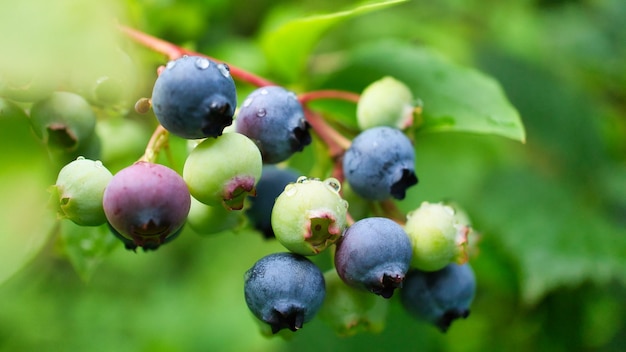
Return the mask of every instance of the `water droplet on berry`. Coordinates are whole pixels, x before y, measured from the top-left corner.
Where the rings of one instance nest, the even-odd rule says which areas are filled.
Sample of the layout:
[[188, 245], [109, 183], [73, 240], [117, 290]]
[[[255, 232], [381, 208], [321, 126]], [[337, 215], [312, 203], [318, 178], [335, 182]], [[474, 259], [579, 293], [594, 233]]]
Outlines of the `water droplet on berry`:
[[295, 100], [297, 100], [298, 99], [296, 94], [294, 92], [290, 92], [289, 91], [288, 96], [291, 98]]
[[258, 117], [262, 117], [266, 116], [267, 112], [266, 109], [262, 108], [261, 108], [257, 111], [256, 116]]
[[83, 156], [78, 156], [76, 160], [85, 160], [85, 157]]
[[103, 167], [103, 163], [99, 160], [97, 160], [94, 162], [95, 166], [95, 167], [99, 168]]
[[295, 181], [298, 183], [303, 183], [309, 179], [305, 176], [301, 176]]
[[166, 65], [166, 69], [173, 69], [171, 68], [175, 67], [176, 63], [175, 61], [169, 61]]
[[223, 76], [227, 78], [230, 77], [230, 72], [229, 67], [225, 64], [222, 63], [217, 65], [218, 70], [222, 73]]
[[339, 192], [341, 189], [341, 185], [339, 181], [337, 179], [333, 178], [329, 178], [324, 181], [324, 183], [325, 185], [335, 192]]
[[260, 92], [261, 95], [267, 95], [269, 93], [268, 90], [264, 89], [263, 88]]
[[292, 197], [293, 196], [297, 193], [297, 188], [292, 184], [290, 184], [285, 187], [285, 191], [284, 191], [286, 196]]
[[243, 102], [243, 106], [246, 107], [250, 106], [252, 104], [253, 100], [252, 98], [248, 98]]
[[210, 62], [208, 59], [204, 58], [198, 58], [195, 63], [195, 66], [200, 69], [202, 70], [206, 69], [210, 66]]

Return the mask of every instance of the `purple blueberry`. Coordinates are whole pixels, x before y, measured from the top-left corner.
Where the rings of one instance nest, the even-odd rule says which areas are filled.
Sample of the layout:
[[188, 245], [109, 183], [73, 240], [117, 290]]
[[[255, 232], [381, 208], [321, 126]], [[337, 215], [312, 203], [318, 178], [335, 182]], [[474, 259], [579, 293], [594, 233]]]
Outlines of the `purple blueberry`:
[[261, 152], [264, 163], [277, 163], [288, 159], [293, 153], [302, 151], [304, 147], [310, 144], [312, 140], [309, 131], [309, 126], [305, 119], [303, 108], [294, 93], [278, 86], [271, 86], [255, 89], [244, 101], [238, 113], [236, 123], [236, 131], [247, 136], [255, 142]]
[[344, 282], [353, 287], [365, 289], [385, 298], [390, 298], [393, 294], [395, 289], [401, 287], [406, 273], [409, 269], [412, 253], [411, 243], [407, 235], [401, 226], [390, 219], [380, 217], [364, 218], [356, 222], [345, 231], [342, 238], [338, 241], [334, 259], [337, 272]]
[[213, 61], [201, 56], [185, 56], [169, 62], [156, 80], [152, 94], [152, 104], [154, 112], [161, 125], [173, 134], [189, 139], [196, 139], [220, 136], [224, 128], [232, 124], [237, 101], [235, 84], [231, 76], [227, 65]]
[[445, 333], [455, 319], [468, 317], [470, 310], [470, 306], [474, 298], [476, 287], [475, 275], [469, 264], [460, 265], [453, 263], [440, 270], [431, 272], [427, 272], [416, 269], [411, 270], [407, 275], [404, 285], [400, 292], [401, 303], [407, 311], [417, 319], [424, 320], [433, 324]]
[[398, 199], [404, 199], [407, 189], [419, 182], [415, 173], [415, 153], [411, 141], [399, 130], [394, 128], [381, 126], [368, 129], [359, 134], [352, 142], [351, 146], [346, 152], [343, 159], [343, 168], [346, 180], [355, 192], [365, 199], [378, 201], [387, 199], [391, 197]]
[[173, 170], [163, 165], [140, 161], [118, 172], [109, 182], [104, 192], [103, 205], [106, 217], [111, 226], [122, 236], [134, 242], [135, 245], [147, 249], [156, 249], [179, 230], [184, 224], [190, 208], [191, 199], [189, 191], [182, 177]]
[[266, 256], [257, 261], [244, 275], [244, 291], [246, 303], [253, 314], [262, 321], [269, 324], [274, 334], [285, 328], [295, 331], [302, 328], [303, 324], [311, 320], [321, 308], [325, 295], [325, 283], [323, 275], [318, 267], [311, 261], [304, 256], [293, 253], [275, 253]]

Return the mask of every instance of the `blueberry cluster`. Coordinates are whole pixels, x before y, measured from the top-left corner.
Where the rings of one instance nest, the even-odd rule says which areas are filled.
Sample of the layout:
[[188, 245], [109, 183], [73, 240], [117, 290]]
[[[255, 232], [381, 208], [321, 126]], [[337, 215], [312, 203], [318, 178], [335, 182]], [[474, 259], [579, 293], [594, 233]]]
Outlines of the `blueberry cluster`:
[[[296, 94], [281, 86], [263, 86], [249, 93], [237, 111], [237, 91], [228, 66], [202, 56], [185, 56], [165, 64], [154, 84], [151, 97], [137, 105], [143, 113], [151, 107], [159, 124], [142, 157], [112, 173], [98, 160], [96, 122], [98, 118], [88, 102], [75, 93], [56, 92], [32, 105], [30, 120], [37, 136], [56, 154], [71, 158], [58, 173], [56, 183], [50, 188], [52, 203], [59, 217], [83, 226], [107, 226], [128, 250], [155, 250], [177, 238], [186, 228], [203, 235], [245, 227], [253, 228], [268, 240], [277, 240], [287, 251], [269, 254], [257, 260], [243, 276], [244, 299], [252, 314], [273, 334], [286, 330], [297, 331], [318, 314], [343, 336], [361, 331], [381, 331], [389, 302], [397, 295], [408, 313], [445, 331], [456, 318], [467, 317], [475, 291], [474, 273], [466, 262], [472, 230], [464, 214], [447, 204], [426, 202], [403, 218], [384, 209], [407, 196], [407, 191], [417, 183], [414, 146], [404, 128], [412, 113], [410, 89], [389, 76], [365, 89], [358, 103], [359, 128], [339, 155], [335, 155], [333, 173], [320, 178], [304, 176], [290, 163], [292, 156], [314, 142], [311, 132], [325, 133], [312, 128], [310, 109]], [[159, 150], [166, 148], [169, 134], [189, 141], [181, 172], [158, 162]], [[355, 193], [355, 202], [367, 210], [354, 219], [341, 187]], [[333, 268], [325, 273], [308, 257], [330, 252]], [[376, 104], [386, 94], [398, 95], [386, 104]], [[224, 130], [234, 122], [232, 130]]]

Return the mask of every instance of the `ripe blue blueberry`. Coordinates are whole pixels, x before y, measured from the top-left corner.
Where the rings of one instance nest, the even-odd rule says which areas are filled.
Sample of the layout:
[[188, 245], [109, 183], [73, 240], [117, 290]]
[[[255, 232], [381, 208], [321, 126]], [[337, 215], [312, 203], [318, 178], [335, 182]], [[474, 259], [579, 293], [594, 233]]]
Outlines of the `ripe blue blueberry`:
[[359, 220], [348, 228], [344, 233], [342, 238], [338, 241], [334, 259], [337, 272], [344, 282], [352, 286], [370, 291], [385, 298], [390, 298], [393, 294], [395, 289], [401, 287], [406, 273], [409, 269], [412, 253], [411, 243], [407, 235], [401, 226], [389, 219], [380, 217], [373, 217]]
[[440, 270], [432, 272], [426, 272], [414, 268], [408, 273], [403, 287], [400, 291], [400, 296], [403, 307], [415, 318], [432, 323], [443, 332], [447, 331], [453, 321], [459, 318], [466, 318], [470, 312], [470, 306], [474, 298], [476, 287], [475, 275], [469, 264], [460, 265], [453, 263]]
[[238, 113], [236, 121], [236, 131], [247, 136], [255, 142], [261, 152], [264, 163], [276, 163], [286, 160], [294, 153], [300, 151], [312, 141], [309, 131], [309, 126], [305, 119], [303, 108], [294, 93], [278, 86], [271, 86], [255, 89], [244, 101]]
[[113, 228], [122, 236], [133, 241], [135, 245], [148, 249], [155, 249], [165, 242], [167, 238], [175, 234], [184, 224], [190, 208], [191, 198], [189, 191], [182, 177], [173, 170], [163, 165], [146, 162], [137, 162], [115, 174], [108, 184], [104, 192], [103, 205], [106, 218]]
[[368, 129], [360, 133], [352, 142], [351, 146], [346, 152], [343, 159], [343, 168], [347, 182], [358, 195], [369, 200], [383, 200], [392, 197], [398, 199], [404, 199], [407, 189], [418, 182], [415, 172], [415, 153], [411, 141], [399, 130], [394, 128], [381, 126]]
[[184, 138], [195, 139], [220, 136], [225, 127], [231, 125], [237, 102], [235, 85], [227, 65], [215, 62], [201, 56], [186, 56], [169, 62], [156, 80], [152, 94], [152, 104], [155, 115], [163, 127], [172, 133]]
[[295, 331], [302, 328], [303, 324], [311, 320], [321, 307], [325, 296], [325, 283], [323, 275], [318, 267], [306, 257], [293, 253], [276, 253], [265, 256], [258, 261], [244, 274], [244, 291], [246, 303], [251, 311], [257, 318], [271, 326], [272, 332], [276, 333], [285, 328]]
[[283, 191], [288, 184], [295, 182], [298, 178], [298, 174], [294, 171], [290, 169], [282, 169], [272, 165], [265, 165], [262, 169], [262, 174], [256, 186], [256, 197], [249, 197], [250, 203], [249, 207], [245, 212], [252, 225], [263, 234], [264, 238], [276, 238], [271, 223], [271, 216], [275, 200]]

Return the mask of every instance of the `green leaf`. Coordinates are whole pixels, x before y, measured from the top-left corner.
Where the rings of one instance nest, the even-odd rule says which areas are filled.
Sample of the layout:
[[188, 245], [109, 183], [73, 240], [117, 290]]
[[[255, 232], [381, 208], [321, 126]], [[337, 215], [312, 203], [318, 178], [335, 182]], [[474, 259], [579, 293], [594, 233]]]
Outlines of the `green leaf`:
[[343, 69], [334, 75], [330, 83], [341, 86], [343, 82], [358, 83], [361, 90], [376, 79], [389, 75], [407, 84], [411, 89], [414, 96], [423, 102], [423, 121], [418, 132], [467, 132], [498, 135], [525, 142], [525, 130], [517, 110], [510, 104], [501, 87], [494, 79], [474, 69], [459, 66], [433, 50], [428, 48], [395, 41], [384, 41], [359, 47], [348, 55]]
[[616, 279], [626, 284], [626, 240], [623, 229], [598, 210], [574, 188], [567, 187], [562, 180], [551, 180], [523, 170], [510, 170], [497, 173], [487, 182], [488, 186], [481, 194], [481, 206], [475, 210], [480, 212], [481, 224], [484, 236], [496, 241], [498, 247], [503, 248], [517, 265], [520, 277], [522, 300], [528, 304], [537, 303], [544, 295], [560, 287], [574, 288], [589, 281], [598, 284], [607, 284]]
[[25, 113], [15, 105], [4, 99], [0, 98], [0, 147], [3, 151], [0, 155], [0, 165], [4, 165], [0, 171], [0, 227], [0, 283], [4, 282], [28, 263], [44, 246], [52, 231], [54, 220], [54, 212], [47, 208], [48, 195], [46, 191], [49, 166], [46, 162], [46, 155], [40, 144], [35, 140]]
[[101, 262], [111, 253], [111, 251], [119, 246], [121, 242], [112, 234], [106, 224], [94, 227], [79, 226], [68, 220], [61, 220], [60, 237], [62, 248], [68, 257], [75, 270], [84, 281], [88, 281], [96, 270]]
[[309, 56], [315, 45], [326, 30], [344, 20], [366, 13], [382, 9], [405, 2], [407, 0], [394, 0], [364, 5], [349, 10], [326, 14], [313, 16], [291, 20], [263, 33], [261, 37], [261, 45], [270, 67], [274, 72], [291, 82], [296, 81], [305, 68]]

